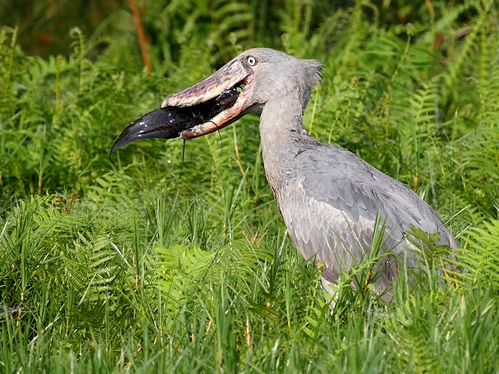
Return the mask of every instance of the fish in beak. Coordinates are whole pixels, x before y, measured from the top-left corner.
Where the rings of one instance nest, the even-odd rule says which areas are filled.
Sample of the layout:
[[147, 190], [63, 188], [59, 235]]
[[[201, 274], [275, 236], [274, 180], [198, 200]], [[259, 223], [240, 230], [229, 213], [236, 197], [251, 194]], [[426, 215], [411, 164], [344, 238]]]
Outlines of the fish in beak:
[[246, 114], [246, 110], [250, 107], [249, 100], [251, 96], [253, 85], [253, 71], [244, 59], [236, 57], [225, 65], [212, 75], [199, 83], [180, 92], [167, 97], [162, 103], [161, 108], [146, 114], [129, 125], [122, 133], [113, 145], [111, 151], [121, 148], [137, 140], [155, 138], [169, 139], [179, 137], [185, 140], [205, 135], [224, 128]]

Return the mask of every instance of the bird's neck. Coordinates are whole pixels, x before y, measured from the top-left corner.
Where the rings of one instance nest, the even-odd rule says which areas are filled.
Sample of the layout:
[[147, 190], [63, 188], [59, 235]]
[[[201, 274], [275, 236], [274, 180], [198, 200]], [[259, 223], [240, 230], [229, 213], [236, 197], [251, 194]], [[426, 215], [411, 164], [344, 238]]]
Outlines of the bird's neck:
[[310, 138], [303, 126], [302, 119], [303, 102], [297, 97], [288, 96], [283, 98], [276, 98], [267, 102], [262, 110], [259, 127], [262, 147], [262, 155], [267, 179], [275, 195], [281, 188], [286, 179], [286, 175], [291, 172], [294, 159], [302, 150], [305, 138]]

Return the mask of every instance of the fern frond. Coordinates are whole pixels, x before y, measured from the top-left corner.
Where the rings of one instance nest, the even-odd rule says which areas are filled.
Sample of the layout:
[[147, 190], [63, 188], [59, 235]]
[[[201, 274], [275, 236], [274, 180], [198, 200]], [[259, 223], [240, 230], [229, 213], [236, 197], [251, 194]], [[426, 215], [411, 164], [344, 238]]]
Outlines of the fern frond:
[[467, 270], [461, 276], [469, 282], [469, 286], [472, 287], [477, 283], [490, 284], [493, 291], [499, 290], [499, 276], [497, 270], [499, 267], [499, 255], [497, 249], [499, 246], [499, 220], [494, 220], [484, 223], [482, 227], [477, 227], [468, 231], [467, 243], [470, 247], [463, 251], [459, 259], [459, 265]]

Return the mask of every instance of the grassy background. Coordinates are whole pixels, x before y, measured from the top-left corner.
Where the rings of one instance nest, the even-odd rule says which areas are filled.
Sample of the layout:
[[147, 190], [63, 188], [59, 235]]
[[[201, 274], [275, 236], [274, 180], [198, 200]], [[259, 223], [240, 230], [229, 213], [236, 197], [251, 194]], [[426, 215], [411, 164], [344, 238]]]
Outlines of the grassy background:
[[[69, 42], [51, 49], [63, 54], [40, 56], [41, 51], [29, 46], [28, 23], [54, 13], [69, 22], [64, 1], [47, 1], [26, 13], [12, 11], [10, 19], [20, 27], [0, 29], [0, 372], [215, 372], [497, 372], [499, 351], [498, 289], [499, 285], [499, 38], [497, 5], [490, 1], [427, 1], [419, 7], [408, 1], [341, 2], [311, 1], [199, 1], [139, 2], [150, 45], [152, 74], [144, 71], [132, 18], [126, 4], [116, 3], [108, 11], [91, 8], [51, 40], [58, 41], [69, 35]], [[373, 165], [410, 186], [437, 210], [461, 243], [460, 267], [464, 270], [450, 285], [440, 282], [432, 267], [422, 288], [396, 288], [394, 302], [383, 306], [371, 292], [354, 292], [343, 282], [337, 308], [331, 313], [319, 282], [321, 272], [301, 259], [287, 236], [264, 176], [259, 147], [258, 118], [249, 116], [222, 132], [185, 143], [185, 160], [181, 140], [139, 142], [109, 157], [110, 146], [128, 122], [158, 106], [164, 97], [201, 79], [237, 53], [252, 46], [271, 46], [301, 57], [319, 59], [324, 65], [323, 83], [313, 93], [305, 118], [306, 128], [318, 139], [346, 147]], [[96, 10], [103, 16], [93, 28]]]

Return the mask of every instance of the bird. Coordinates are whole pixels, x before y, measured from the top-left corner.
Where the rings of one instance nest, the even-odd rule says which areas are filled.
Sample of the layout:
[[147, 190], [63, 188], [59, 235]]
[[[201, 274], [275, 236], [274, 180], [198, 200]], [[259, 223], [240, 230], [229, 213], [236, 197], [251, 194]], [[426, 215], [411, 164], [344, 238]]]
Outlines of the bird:
[[[315, 86], [321, 82], [322, 64], [315, 60], [298, 58], [270, 48], [252, 48], [238, 55], [206, 79], [180, 92], [168, 96], [161, 105], [162, 109], [173, 108], [190, 108], [197, 113], [204, 109], [207, 114], [195, 116], [201, 119], [194, 125], [190, 122], [178, 131], [180, 138], [187, 140], [218, 131], [249, 113], [260, 115], [259, 129], [265, 174], [288, 232], [295, 246], [305, 259], [322, 265], [322, 285], [333, 296], [337, 294], [337, 282], [342, 274], [346, 274], [372, 254], [375, 234], [381, 225], [384, 230], [378, 254], [383, 254], [374, 268], [377, 274], [372, 280], [372, 290], [388, 303], [392, 298], [392, 283], [400, 270], [402, 260], [409, 268], [420, 269], [424, 267], [415, 257], [418, 249], [410, 235], [415, 229], [435, 236], [435, 244], [456, 248], [456, 240], [433, 209], [414, 192], [402, 183], [385, 174], [344, 148], [319, 142], [306, 131], [303, 122], [303, 115]], [[215, 110], [216, 103], [222, 95], [230, 96], [230, 103]], [[164, 124], [151, 123], [148, 128], [161, 128]], [[359, 286], [352, 281], [353, 288]]]

